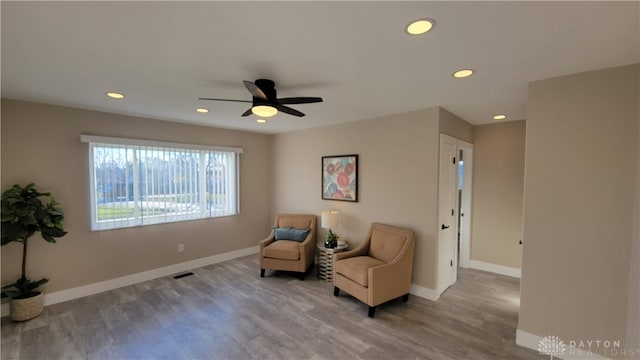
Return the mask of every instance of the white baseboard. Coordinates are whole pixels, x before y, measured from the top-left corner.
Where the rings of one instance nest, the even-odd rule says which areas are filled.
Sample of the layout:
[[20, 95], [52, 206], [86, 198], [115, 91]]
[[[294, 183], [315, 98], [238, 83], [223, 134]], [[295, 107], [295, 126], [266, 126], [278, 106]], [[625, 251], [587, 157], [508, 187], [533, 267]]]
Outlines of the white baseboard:
[[520, 278], [521, 276], [521, 269], [509, 267], [471, 259], [469, 263], [470, 268], [491, 272], [511, 277]]
[[[150, 280], [206, 266], [249, 255], [256, 254], [260, 251], [258, 246], [251, 247], [184, 262], [112, 279], [68, 289], [45, 294], [43, 300], [45, 306], [79, 298]], [[0, 313], [1, 316], [9, 315], [10, 310], [9, 303], [1, 304]]]
[[440, 294], [436, 291], [432, 289], [420, 286], [413, 284], [411, 284], [410, 294], [420, 297], [425, 298], [429, 300], [436, 301], [439, 299]]
[[[553, 358], [568, 360], [611, 360], [611, 359], [598, 354], [589, 352], [588, 349], [575, 348], [571, 348], [568, 343], [565, 343], [566, 348], [564, 354], [553, 355]], [[516, 344], [533, 350], [538, 351], [538, 344], [544, 337], [539, 336], [519, 329], [516, 330]], [[564, 343], [567, 340], [563, 340]]]

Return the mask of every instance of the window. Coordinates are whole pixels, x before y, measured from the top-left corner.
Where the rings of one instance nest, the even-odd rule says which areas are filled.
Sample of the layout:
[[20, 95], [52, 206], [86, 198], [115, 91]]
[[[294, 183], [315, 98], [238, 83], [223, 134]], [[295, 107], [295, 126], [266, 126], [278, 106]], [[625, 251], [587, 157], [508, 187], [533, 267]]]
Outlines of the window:
[[243, 150], [239, 148], [204, 146], [129, 139], [101, 137], [82, 135], [81, 141], [89, 144], [90, 156], [91, 230], [102, 230], [233, 215], [239, 213], [239, 155]]

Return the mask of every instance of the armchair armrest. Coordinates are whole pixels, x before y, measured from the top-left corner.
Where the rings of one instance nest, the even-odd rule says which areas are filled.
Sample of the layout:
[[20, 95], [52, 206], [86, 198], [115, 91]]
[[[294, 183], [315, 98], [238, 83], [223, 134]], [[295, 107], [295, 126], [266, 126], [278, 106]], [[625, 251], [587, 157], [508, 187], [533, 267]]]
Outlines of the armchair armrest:
[[363, 256], [368, 254], [369, 246], [369, 239], [362, 241], [355, 249], [354, 247], [354, 249], [334, 254], [334, 261], [335, 261], [352, 257], [359, 256]]
[[372, 267], [368, 269], [369, 284], [375, 286], [376, 284], [381, 283], [385, 283], [385, 287], [389, 283], [385, 280], [392, 280], [396, 281], [403, 279], [403, 275], [411, 274], [411, 263], [408, 261], [398, 261], [396, 262], [392, 262]]
[[388, 263], [381, 265], [369, 268], [368, 277], [371, 299], [369, 299], [371, 303], [376, 305], [409, 292], [411, 284], [411, 279], [413, 266], [414, 246], [413, 240], [406, 243], [396, 257]]
[[268, 237], [264, 239], [259, 242], [260, 250], [260, 254], [262, 254], [262, 251], [264, 248], [275, 240], [275, 233], [272, 229]]
[[304, 265], [305, 267], [313, 262], [315, 258], [316, 246], [316, 242], [315, 229], [310, 229], [310, 230], [305, 240], [300, 243], [300, 250], [301, 258], [304, 258]]

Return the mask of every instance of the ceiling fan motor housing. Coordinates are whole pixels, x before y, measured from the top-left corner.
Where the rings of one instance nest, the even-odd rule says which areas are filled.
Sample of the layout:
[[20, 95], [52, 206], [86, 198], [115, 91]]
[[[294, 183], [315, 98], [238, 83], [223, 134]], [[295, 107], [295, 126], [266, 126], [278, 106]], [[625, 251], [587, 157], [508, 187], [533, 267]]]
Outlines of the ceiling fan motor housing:
[[261, 99], [253, 96], [254, 104], [256, 104], [256, 99], [262, 100], [261, 104], [275, 103], [277, 98], [276, 93], [275, 85], [274, 81], [267, 79], [259, 79], [255, 81], [255, 85], [265, 94], [267, 98], [265, 103], [265, 99]]

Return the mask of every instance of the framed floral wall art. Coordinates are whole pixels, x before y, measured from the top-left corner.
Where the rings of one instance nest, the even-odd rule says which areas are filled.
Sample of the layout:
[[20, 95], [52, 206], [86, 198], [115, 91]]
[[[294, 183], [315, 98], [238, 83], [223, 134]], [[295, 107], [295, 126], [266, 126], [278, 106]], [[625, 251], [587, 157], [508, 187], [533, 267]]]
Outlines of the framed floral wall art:
[[358, 172], [358, 155], [352, 155], [322, 156], [322, 199], [327, 200], [335, 200], [357, 202]]

